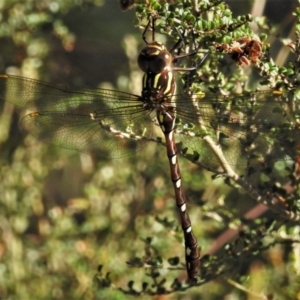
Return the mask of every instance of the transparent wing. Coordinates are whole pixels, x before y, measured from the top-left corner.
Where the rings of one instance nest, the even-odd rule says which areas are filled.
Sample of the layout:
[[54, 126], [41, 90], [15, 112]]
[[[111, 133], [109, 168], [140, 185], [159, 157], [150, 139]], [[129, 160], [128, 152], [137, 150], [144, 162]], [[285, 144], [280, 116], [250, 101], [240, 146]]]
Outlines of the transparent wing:
[[[15, 76], [0, 76], [0, 97], [20, 107], [33, 111], [22, 119], [22, 126], [40, 140], [60, 146], [86, 152], [97, 152], [101, 156], [119, 157], [128, 155], [144, 146], [147, 142], [155, 140], [159, 131], [157, 124], [151, 117], [149, 111], [145, 110], [139, 96], [111, 90], [100, 89], [94, 90], [71, 90], [66, 87]], [[244, 165], [252, 159], [263, 161], [270, 161], [294, 158], [298, 153], [300, 142], [300, 132], [296, 117], [300, 113], [296, 104], [287, 100], [287, 96], [270, 90], [230, 96], [208, 95], [195, 95], [191, 97], [186, 94], [176, 95], [166, 101], [172, 106], [176, 106], [176, 142], [182, 142], [183, 146], [199, 154], [201, 162], [215, 168], [218, 164], [218, 160], [212, 151], [203, 140], [204, 136], [208, 135], [221, 147], [226, 158], [231, 165]]]
[[187, 95], [176, 95], [177, 129], [177, 140], [182, 142], [184, 147], [197, 152], [200, 156], [200, 161], [207, 165], [215, 167], [219, 162], [216, 157], [201, 137], [208, 135], [212, 137], [216, 144], [221, 147], [226, 158], [231, 165], [244, 165], [251, 160], [259, 160], [260, 162], [290, 159], [294, 159], [298, 153], [300, 142], [300, 135], [299, 126], [294, 117], [300, 114], [298, 109], [287, 100], [287, 95], [281, 94], [276, 91], [269, 90], [267, 91], [261, 91], [245, 94], [227, 96], [205, 95], [194, 95], [192, 98]]
[[148, 111], [144, 110], [142, 102], [138, 96], [111, 90], [100, 89], [94, 90], [71, 90], [63, 86], [49, 84], [44, 82], [21, 77], [3, 75], [0, 79], [0, 97], [16, 106], [33, 111], [22, 119], [21, 126], [30, 133], [41, 140], [62, 147], [74, 149], [84, 152], [90, 152], [97, 153], [101, 156], [121, 157], [139, 149], [144, 146], [147, 141], [153, 139], [153, 130], [156, 126], [151, 119]]

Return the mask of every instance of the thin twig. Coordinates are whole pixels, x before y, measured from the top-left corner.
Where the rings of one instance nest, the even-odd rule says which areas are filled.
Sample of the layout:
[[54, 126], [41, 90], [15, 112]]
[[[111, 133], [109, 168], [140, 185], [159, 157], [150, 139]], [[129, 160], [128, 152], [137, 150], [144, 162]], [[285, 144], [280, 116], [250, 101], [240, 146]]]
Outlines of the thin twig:
[[238, 289], [243, 291], [248, 294], [254, 297], [255, 297], [259, 298], [257, 299], [268, 300], [268, 297], [267, 296], [255, 293], [245, 288], [245, 287], [229, 278], [225, 278], [225, 277], [223, 278], [230, 284]]

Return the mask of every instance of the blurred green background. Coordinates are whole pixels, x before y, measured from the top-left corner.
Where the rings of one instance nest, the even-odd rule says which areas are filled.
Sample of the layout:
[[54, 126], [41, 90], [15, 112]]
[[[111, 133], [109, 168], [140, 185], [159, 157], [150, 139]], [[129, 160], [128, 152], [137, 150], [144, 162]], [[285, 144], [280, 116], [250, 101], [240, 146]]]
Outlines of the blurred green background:
[[[171, 282], [177, 277], [184, 278], [184, 267], [171, 273], [165, 259], [177, 256], [184, 262], [184, 250], [181, 230], [178, 224], [172, 184], [164, 148], [154, 144], [127, 158], [115, 160], [98, 160], [87, 155], [41, 143], [21, 130], [18, 125], [22, 114], [8, 103], [0, 103], [0, 299], [130, 299], [118, 287], [126, 288], [130, 280], [135, 282], [134, 288], [140, 289], [143, 281], [151, 281], [143, 268], [131, 268], [125, 263], [136, 257], [152, 256], [165, 258], [160, 273]], [[135, 61], [143, 42], [141, 38], [142, 30], [135, 27], [134, 9], [122, 13], [116, 0], [64, 1], [46, 1], [1, 1], [0, 6], [0, 71], [65, 85], [90, 88], [103, 87], [133, 92], [139, 94], [142, 74], [139, 70]], [[272, 249], [237, 261], [232, 272], [205, 285], [167, 296], [161, 296], [156, 299], [258, 299], [257, 295], [274, 294], [276, 299], [300, 299], [299, 261], [300, 249], [291, 244], [277, 243]], [[194, 231], [203, 251], [207, 250], [223, 231], [256, 204], [242, 189], [228, 187], [221, 178], [212, 181], [210, 173], [182, 159], [181, 166]], [[257, 6], [251, 1], [227, 1], [235, 16], [250, 13], [255, 7], [280, 29], [276, 31], [281, 37], [291, 34], [294, 23], [291, 15], [298, 1], [261, 1]], [[272, 57], [280, 59], [279, 64], [284, 64], [282, 44], [275, 35], [270, 40]], [[246, 292], [227, 278], [232, 278], [254, 293]], [[282, 227], [282, 235], [288, 234], [288, 228]], [[151, 247], [144, 240], [152, 236]], [[104, 265], [100, 274], [97, 270], [99, 265]], [[294, 226], [291, 233], [298, 234]], [[267, 219], [257, 220], [263, 224]], [[165, 221], [158, 222], [156, 216]]]

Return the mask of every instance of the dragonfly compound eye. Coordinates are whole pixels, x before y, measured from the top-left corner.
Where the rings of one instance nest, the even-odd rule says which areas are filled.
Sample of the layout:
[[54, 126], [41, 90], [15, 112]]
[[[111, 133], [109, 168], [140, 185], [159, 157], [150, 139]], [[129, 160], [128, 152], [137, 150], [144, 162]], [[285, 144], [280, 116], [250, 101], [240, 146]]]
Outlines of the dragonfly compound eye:
[[162, 72], [163, 70], [171, 65], [173, 58], [171, 54], [167, 51], [164, 45], [158, 42], [155, 42], [148, 45], [141, 51], [138, 57], [138, 64], [141, 70], [146, 73], [151, 72], [157, 74]]

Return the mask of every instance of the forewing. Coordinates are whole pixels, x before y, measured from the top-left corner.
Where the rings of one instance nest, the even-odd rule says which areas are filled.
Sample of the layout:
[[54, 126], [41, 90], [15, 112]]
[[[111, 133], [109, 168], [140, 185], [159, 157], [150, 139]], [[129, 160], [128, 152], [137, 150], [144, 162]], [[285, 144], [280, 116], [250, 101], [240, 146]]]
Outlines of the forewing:
[[203, 139], [204, 136], [209, 135], [214, 141], [216, 145], [221, 147], [224, 154], [229, 164], [234, 166], [239, 165], [244, 165], [250, 161], [271, 161], [295, 158], [299, 146], [300, 138], [300, 132], [298, 127], [294, 120], [294, 113], [287, 104], [287, 96], [271, 90], [230, 96], [204, 95], [194, 95], [192, 98], [187, 95], [176, 95], [177, 129], [176, 129], [178, 140], [182, 142], [184, 147], [199, 154], [201, 163], [214, 168], [219, 164], [218, 159], [211, 149]]
[[100, 156], [120, 157], [128, 155], [144, 146], [146, 142], [153, 138], [153, 123], [148, 112], [143, 108], [143, 104], [138, 96], [126, 93], [105, 89], [87, 90], [76, 90], [58, 85], [52, 85], [44, 82], [16, 76], [1, 76], [0, 81], [0, 97], [16, 106], [33, 111], [22, 119], [21, 126], [33, 135], [42, 141], [66, 148], [75, 149], [82, 152], [96, 153]]

